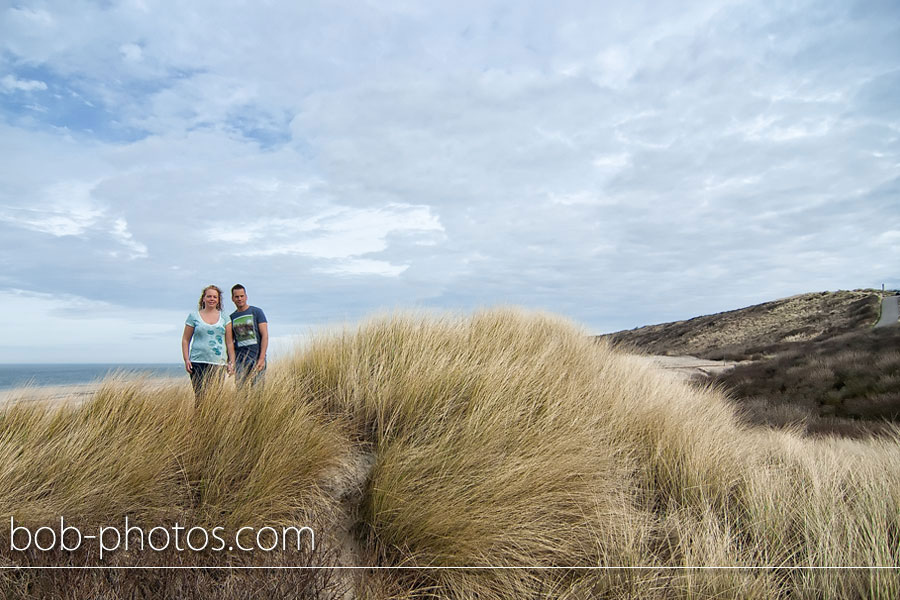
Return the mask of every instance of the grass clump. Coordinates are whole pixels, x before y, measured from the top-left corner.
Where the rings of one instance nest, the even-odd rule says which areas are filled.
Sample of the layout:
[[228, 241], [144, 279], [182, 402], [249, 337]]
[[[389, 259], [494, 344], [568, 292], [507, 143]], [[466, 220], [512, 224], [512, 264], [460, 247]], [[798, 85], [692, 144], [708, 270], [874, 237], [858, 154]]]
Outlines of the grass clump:
[[[385, 317], [316, 341], [289, 365], [297, 377], [321, 386], [313, 393], [325, 410], [350, 424], [356, 438], [371, 447], [376, 457], [361, 508], [360, 536], [373, 561], [381, 565], [539, 567], [513, 571], [419, 570], [399, 573], [389, 582], [411, 597], [491, 598], [622, 597], [768, 597], [785, 593], [811, 597], [851, 589], [874, 597], [897, 586], [896, 573], [788, 570], [795, 567], [897, 564], [896, 552], [884, 553], [900, 507], [892, 465], [897, 440], [853, 447], [867, 458], [867, 475], [859, 477], [858, 465], [824, 442], [804, 442], [794, 433], [754, 432], [739, 424], [727, 399], [715, 389], [688, 386], [585, 336], [584, 332], [554, 317], [499, 310], [463, 318]], [[642, 571], [545, 571], [556, 566], [644, 567]], [[833, 461], [814, 471], [815, 458], [825, 452]], [[698, 571], [690, 567], [744, 567], [738, 570]], [[813, 496], [797, 492], [818, 484]]]
[[[111, 379], [88, 402], [51, 405], [20, 402], [7, 407], [0, 415], [0, 520], [4, 523], [0, 553], [2, 564], [34, 567], [51, 566], [188, 566], [314, 564], [335, 552], [325, 544], [279, 547], [273, 552], [235, 552], [214, 550], [218, 544], [209, 534], [217, 527], [229, 545], [238, 528], [295, 525], [321, 528], [333, 514], [336, 501], [321, 489], [346, 456], [347, 446], [336, 427], [321, 420], [307, 403], [298, 402], [287, 382], [276, 382], [272, 389], [245, 393], [221, 386], [213, 389], [198, 406], [187, 384], [160, 387], [147, 382]], [[198, 569], [185, 574], [186, 585], [172, 577], [172, 570], [147, 571], [4, 571], [0, 576], [0, 588], [6, 598], [68, 597], [60, 591], [74, 585], [84, 597], [126, 598], [154, 597], [161, 590], [178, 597], [245, 598], [233, 583], [247, 579], [246, 573]], [[76, 551], [62, 551], [58, 544], [47, 551], [11, 549], [11, 521], [34, 532], [48, 526], [59, 536], [61, 517], [84, 535], [98, 535], [102, 528], [117, 528], [124, 539], [126, 523], [144, 529], [144, 536], [133, 534], [130, 547], [99, 554], [99, 542], [84, 541]], [[289, 574], [299, 597], [337, 598], [332, 573], [307, 571]], [[263, 588], [280, 588], [273, 573], [261, 572], [257, 583]], [[202, 551], [187, 551], [186, 530], [202, 526], [208, 536], [195, 532], [192, 545]], [[26, 533], [18, 532], [17, 547], [26, 545]], [[176, 524], [182, 526], [180, 543], [173, 537]], [[45, 530], [41, 544], [50, 547], [50, 533]], [[116, 545], [116, 535], [109, 533], [106, 546]], [[244, 545], [252, 545], [253, 534], [244, 536]], [[167, 529], [151, 538], [151, 528]], [[264, 545], [271, 545], [270, 537], [262, 536]], [[68, 545], [76, 543], [70, 531]]]

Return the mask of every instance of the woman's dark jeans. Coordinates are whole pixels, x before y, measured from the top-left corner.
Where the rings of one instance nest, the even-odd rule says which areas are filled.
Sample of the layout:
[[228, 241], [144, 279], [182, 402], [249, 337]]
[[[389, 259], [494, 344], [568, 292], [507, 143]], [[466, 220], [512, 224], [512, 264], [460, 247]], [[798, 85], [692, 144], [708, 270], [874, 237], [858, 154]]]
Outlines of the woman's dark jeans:
[[190, 378], [196, 398], [199, 399], [207, 385], [212, 382], [218, 382], [224, 379], [226, 372], [226, 366], [204, 363], [192, 362], [192, 371], [190, 374]]

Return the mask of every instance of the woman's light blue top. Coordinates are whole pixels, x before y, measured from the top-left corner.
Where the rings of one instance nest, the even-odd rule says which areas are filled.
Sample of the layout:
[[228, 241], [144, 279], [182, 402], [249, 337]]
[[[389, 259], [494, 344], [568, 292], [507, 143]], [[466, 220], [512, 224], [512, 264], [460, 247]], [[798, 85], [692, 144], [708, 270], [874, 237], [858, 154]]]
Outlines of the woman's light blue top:
[[221, 365], [225, 365], [227, 360], [227, 354], [225, 346], [225, 330], [226, 324], [230, 323], [230, 319], [220, 310], [218, 323], [212, 325], [205, 322], [201, 317], [198, 310], [194, 310], [188, 315], [185, 324], [194, 328], [190, 346], [190, 361], [194, 362]]

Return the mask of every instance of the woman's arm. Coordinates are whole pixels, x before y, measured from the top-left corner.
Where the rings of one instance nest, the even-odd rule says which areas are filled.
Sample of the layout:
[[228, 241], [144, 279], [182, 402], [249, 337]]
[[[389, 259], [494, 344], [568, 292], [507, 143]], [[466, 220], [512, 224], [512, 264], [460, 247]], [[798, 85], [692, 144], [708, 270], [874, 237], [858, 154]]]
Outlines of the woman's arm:
[[185, 325], [185, 326], [182, 338], [182, 352], [186, 373], [192, 373], [192, 365], [189, 358], [189, 348], [190, 342], [195, 328], [189, 325]]
[[231, 321], [229, 320], [225, 326], [225, 339], [227, 358], [227, 371], [230, 375], [234, 373], [234, 360], [235, 354], [233, 334]]

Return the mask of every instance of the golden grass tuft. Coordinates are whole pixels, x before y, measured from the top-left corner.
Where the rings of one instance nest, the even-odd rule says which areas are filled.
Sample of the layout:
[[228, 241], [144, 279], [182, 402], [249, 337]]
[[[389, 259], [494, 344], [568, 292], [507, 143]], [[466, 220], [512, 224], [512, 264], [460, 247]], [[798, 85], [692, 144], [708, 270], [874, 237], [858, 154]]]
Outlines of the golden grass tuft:
[[[692, 387], [589, 338], [582, 330], [555, 316], [497, 309], [466, 316], [388, 315], [346, 330], [323, 334], [272, 369], [265, 387], [244, 394], [223, 387], [195, 409], [188, 387], [150, 392], [141, 384], [110, 383], [95, 399], [76, 407], [15, 406], [0, 416], [0, 518], [39, 522], [64, 513], [100, 523], [125, 514], [165, 521], [188, 516], [196, 522], [225, 525], [318, 522], [336, 554], [360, 564], [423, 568], [372, 573], [354, 583], [357, 598], [641, 598], [900, 597], [898, 534], [900, 526], [900, 435], [871, 440], [810, 440], [793, 431], [753, 430], [739, 424], [721, 391]], [[367, 453], [372, 463], [354, 473], [354, 458]], [[463, 567], [521, 567], [508, 570], [476, 570]], [[824, 566], [885, 568], [825, 570]]]

